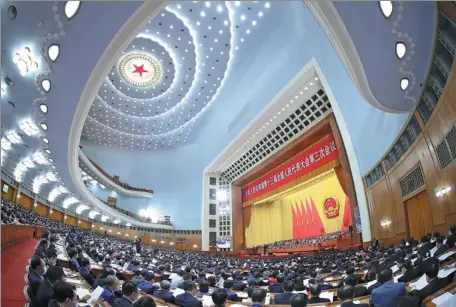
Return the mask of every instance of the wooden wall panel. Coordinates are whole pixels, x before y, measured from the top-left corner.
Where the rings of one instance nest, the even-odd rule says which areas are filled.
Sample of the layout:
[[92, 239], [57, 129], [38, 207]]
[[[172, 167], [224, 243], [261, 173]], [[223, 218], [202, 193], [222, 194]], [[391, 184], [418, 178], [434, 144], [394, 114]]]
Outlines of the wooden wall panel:
[[17, 198], [17, 203], [18, 205], [30, 210], [32, 210], [34, 202], [34, 199], [33, 199], [28, 196], [24, 194], [20, 194], [20, 196], [21, 197]]
[[83, 220], [79, 220], [78, 222], [80, 227], [84, 229], [87, 229], [88, 230], [92, 228], [91, 225], [91, 223]]
[[52, 213], [50, 210], [50, 215], [49, 215], [52, 220], [61, 221], [63, 221], [64, 217], [64, 214], [61, 212], [57, 210], [53, 209], [52, 208]]
[[370, 191], [369, 197], [373, 199], [371, 209], [372, 215], [376, 218], [372, 219], [371, 230], [374, 238], [381, 239], [395, 238], [395, 224], [393, 223], [387, 227], [382, 227], [380, 224], [381, 221], [386, 220], [394, 221], [394, 214], [393, 210], [392, 203], [388, 197], [382, 197], [389, 194], [387, 182], [385, 179], [381, 179]]
[[66, 220], [64, 217], [64, 223], [70, 225], [76, 226], [77, 224], [77, 218], [69, 215], [66, 215]]
[[15, 189], [8, 184], [7, 184], [9, 187], [8, 192], [6, 193], [3, 192], [3, 185], [6, 184], [5, 182], [1, 181], [1, 188], [2, 190], [1, 197], [6, 199], [10, 201], [14, 201], [13, 200]]
[[232, 185], [232, 189], [231, 193], [232, 197], [232, 204], [233, 224], [232, 228], [233, 238], [233, 251], [239, 251], [243, 249], [245, 245], [244, 239], [245, 237], [244, 232], [245, 230], [243, 216], [242, 193], [242, 189], [240, 186]]
[[[402, 196], [400, 190], [399, 181], [411, 171], [417, 164], [421, 163], [425, 179], [425, 193], [421, 197], [429, 198], [429, 207], [432, 217], [432, 230], [446, 234], [451, 224], [456, 224], [456, 161], [442, 170], [439, 164], [436, 148], [456, 123], [456, 81], [454, 77], [456, 70], [456, 60], [444, 90], [432, 115], [426, 124], [422, 124], [422, 132], [415, 142], [396, 164], [396, 165], [387, 172], [384, 166], [385, 180], [388, 184], [388, 189], [384, 190], [384, 184], [379, 181], [365, 191], [369, 200], [369, 209], [373, 235], [377, 235], [379, 230], [376, 224], [385, 213], [377, 209], [386, 203], [392, 203], [394, 214], [392, 221], [395, 227], [395, 237], [383, 242], [399, 242], [401, 238], [408, 235], [408, 220]], [[439, 198], [435, 195], [438, 190], [447, 186], [454, 187], [447, 196]], [[418, 117], [419, 123], [423, 121]], [[389, 236], [389, 233], [384, 235]]]
[[47, 217], [49, 213], [49, 207], [45, 205], [40, 203], [36, 203], [36, 206], [34, 206], [34, 211], [40, 215], [40, 216]]

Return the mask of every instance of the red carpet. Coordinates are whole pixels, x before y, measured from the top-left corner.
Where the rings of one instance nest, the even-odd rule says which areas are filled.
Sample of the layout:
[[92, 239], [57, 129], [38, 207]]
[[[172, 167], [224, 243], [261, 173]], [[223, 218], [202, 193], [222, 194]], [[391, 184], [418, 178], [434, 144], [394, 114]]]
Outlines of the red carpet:
[[14, 307], [23, 307], [26, 302], [24, 297], [23, 290], [25, 286], [24, 276], [25, 272], [25, 267], [28, 263], [28, 259], [33, 255], [35, 247], [39, 240], [31, 239], [29, 240], [21, 241], [6, 248], [1, 251], [1, 306]]

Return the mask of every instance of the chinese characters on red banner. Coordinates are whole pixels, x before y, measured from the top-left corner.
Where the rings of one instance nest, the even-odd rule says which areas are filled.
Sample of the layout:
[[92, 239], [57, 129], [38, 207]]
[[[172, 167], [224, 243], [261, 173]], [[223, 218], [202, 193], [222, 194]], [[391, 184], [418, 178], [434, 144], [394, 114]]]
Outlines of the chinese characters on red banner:
[[335, 144], [334, 138], [332, 135], [319, 142], [284, 164], [244, 187], [242, 190], [242, 201], [245, 202], [255, 198], [264, 194], [301, 176], [333, 160], [337, 159], [338, 155], [338, 151]]

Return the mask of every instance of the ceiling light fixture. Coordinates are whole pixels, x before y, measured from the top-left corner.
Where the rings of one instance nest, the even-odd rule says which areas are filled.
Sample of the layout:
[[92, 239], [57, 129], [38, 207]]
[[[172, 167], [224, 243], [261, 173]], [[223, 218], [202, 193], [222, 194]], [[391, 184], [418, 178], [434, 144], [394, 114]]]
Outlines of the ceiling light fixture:
[[396, 45], [396, 54], [399, 59], [402, 59], [404, 56], [406, 52], [406, 48], [407, 49], [405, 44], [401, 42], [397, 42]]
[[46, 104], [42, 104], [39, 106], [41, 111], [45, 114], [47, 114], [48, 110], [48, 108]]
[[409, 79], [405, 78], [403, 78], [402, 80], [401, 78], [400, 84], [400, 88], [404, 91], [408, 88], [409, 84]]
[[78, 12], [80, 8], [81, 2], [82, 1], [67, 1], [64, 6], [64, 13], [68, 20], [72, 19]]
[[20, 127], [24, 132], [26, 134], [29, 136], [35, 135], [38, 131], [38, 127], [29, 119], [23, 119], [19, 124]]
[[49, 79], [45, 79], [41, 81], [41, 85], [43, 89], [45, 92], [49, 92], [51, 88], [51, 83]]
[[51, 154], [51, 151], [48, 149], [44, 150], [47, 152], [45, 153]]
[[58, 59], [60, 51], [60, 46], [57, 44], [51, 44], [48, 48], [48, 57], [52, 60], [50, 61], [54, 62]]
[[38, 64], [33, 56], [32, 57], [31, 51], [29, 47], [25, 47], [23, 50], [17, 53], [13, 56], [13, 63], [15, 63], [19, 69], [22, 76], [24, 76], [28, 73], [33, 71], [37, 69], [39, 65]]
[[389, 19], [393, 14], [394, 7], [393, 6], [393, 2], [391, 1], [379, 1], [379, 4], [381, 12], [385, 18]]
[[40, 124], [40, 125], [43, 130], [46, 131], [48, 130], [48, 128], [47, 124], [43, 123]]
[[21, 142], [21, 138], [17, 133], [13, 131], [9, 131], [6, 136], [6, 137], [11, 143], [16, 144], [20, 143]]
[[49, 140], [45, 137], [42, 138], [42, 139], [44, 143], [49, 144]]

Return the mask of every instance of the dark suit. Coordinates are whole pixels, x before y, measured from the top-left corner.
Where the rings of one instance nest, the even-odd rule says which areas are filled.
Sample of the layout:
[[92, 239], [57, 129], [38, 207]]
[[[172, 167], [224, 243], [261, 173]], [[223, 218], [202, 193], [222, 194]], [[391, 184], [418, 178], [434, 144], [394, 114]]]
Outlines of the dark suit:
[[321, 289], [322, 291], [325, 290], [329, 290], [334, 288], [332, 285], [328, 284], [320, 284]]
[[368, 289], [364, 286], [357, 286], [353, 289], [355, 290], [355, 294], [354, 298], [365, 296], [370, 294], [369, 293]]
[[325, 303], [330, 302], [330, 299], [317, 297], [310, 297], [312, 298], [308, 299], [308, 304], [319, 303]]
[[280, 283], [274, 283], [269, 286], [269, 289], [270, 293], [283, 293], [283, 291], [282, 284]]
[[247, 286], [247, 285], [240, 281], [236, 281], [233, 286], [233, 290], [238, 291], [244, 291]]
[[54, 298], [54, 295], [53, 288], [45, 278], [41, 284], [38, 290], [37, 295], [37, 300], [38, 306], [43, 307], [47, 307], [50, 300]]
[[107, 286], [103, 286], [104, 291], [102, 292], [101, 297], [113, 307], [116, 300], [116, 296], [115, 296], [114, 292], [111, 291]]
[[106, 278], [102, 278], [100, 274], [95, 280], [93, 285], [93, 289], [96, 289], [98, 286], [103, 287], [105, 286], [106, 282]]
[[35, 301], [36, 301], [36, 296], [39, 288], [43, 280], [43, 278], [36, 272], [32, 270], [28, 275], [28, 278], [32, 296], [31, 298], [32, 302]]
[[370, 301], [374, 306], [379, 307], [385, 307], [396, 306], [400, 298], [406, 294], [405, 283], [395, 283], [392, 281], [388, 281], [379, 287], [373, 290]]
[[286, 305], [290, 305], [291, 298], [294, 296], [294, 293], [286, 292], [288, 293], [282, 293], [275, 295], [274, 304]]
[[438, 291], [443, 288], [447, 285], [447, 278], [435, 278], [425, 287], [423, 289], [419, 290], [420, 298], [422, 300], [423, 300], [428, 296]]
[[153, 293], [153, 296], [157, 297], [159, 299], [163, 300], [164, 302], [173, 303], [175, 302], [175, 299], [171, 292], [163, 290], [158, 290]]
[[451, 234], [453, 235], [449, 235], [445, 244], [447, 244], [448, 245], [450, 249], [454, 247], [456, 242], [456, 234]]
[[419, 277], [419, 276], [416, 269], [412, 267], [413, 268], [408, 269], [398, 280], [398, 282], [402, 282], [406, 283]]
[[96, 278], [94, 274], [86, 269], [82, 267], [81, 267], [79, 272], [82, 277], [93, 287], [93, 285], [95, 281]]
[[113, 307], [132, 307], [133, 305], [133, 303], [127, 298], [123, 296], [123, 297], [116, 299], [116, 300]]
[[340, 307], [369, 307], [369, 304], [356, 304], [352, 302], [346, 302], [342, 304], [341, 303]]
[[179, 306], [186, 307], [201, 307], [203, 306], [201, 301], [191, 295], [191, 294], [187, 292], [176, 296], [175, 300], [175, 304]]
[[445, 253], [445, 252], [449, 250], [449, 246], [447, 244], [443, 244], [435, 251], [434, 256], [434, 257], [438, 257], [437, 258], [441, 255]]

